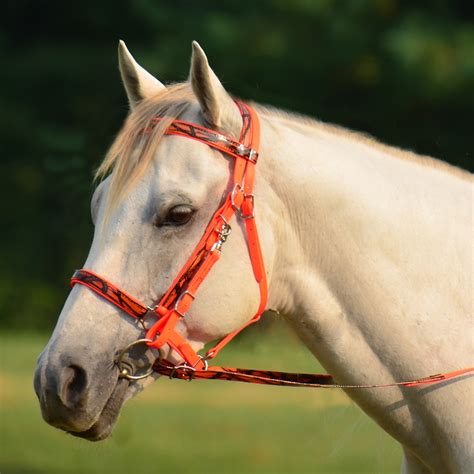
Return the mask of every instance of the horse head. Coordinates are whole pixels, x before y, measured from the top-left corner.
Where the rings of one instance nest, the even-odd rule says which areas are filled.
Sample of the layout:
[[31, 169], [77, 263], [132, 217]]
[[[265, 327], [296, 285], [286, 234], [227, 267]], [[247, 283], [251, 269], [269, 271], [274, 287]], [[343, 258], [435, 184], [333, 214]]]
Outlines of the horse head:
[[[131, 294], [146, 305], [152, 305], [162, 297], [195, 248], [215, 211], [229, 193], [233, 166], [232, 159], [202, 143], [177, 136], [165, 136], [164, 130], [171, 121], [177, 119], [200, 125], [238, 139], [243, 122], [237, 107], [209, 66], [206, 56], [198, 44], [194, 42], [190, 76], [187, 82], [167, 87], [138, 65], [122, 41], [119, 46], [119, 66], [130, 104], [130, 113], [122, 129], [98, 171], [98, 176], [103, 178], [93, 194], [91, 209], [95, 230], [92, 245], [84, 266]], [[68, 296], [50, 340], [38, 360], [35, 376], [35, 387], [45, 421], [77, 436], [99, 441], [109, 435], [124, 402], [157, 376], [135, 382], [122, 377], [115, 361], [124, 347], [143, 336], [143, 327], [118, 308], [81, 285], [75, 285]], [[228, 334], [246, 322], [258, 306], [260, 300], [258, 287], [241, 276], [253, 274], [243, 225], [236, 225], [217, 266], [209, 273], [186, 316], [178, 321], [176, 330], [196, 352], [210, 341]], [[159, 357], [179, 363], [181, 357], [167, 344], [158, 350], [138, 344], [127, 353], [120, 366], [135, 371]], [[262, 236], [264, 241], [272, 237], [267, 230]], [[152, 122], [157, 116], [164, 117], [161, 123]]]

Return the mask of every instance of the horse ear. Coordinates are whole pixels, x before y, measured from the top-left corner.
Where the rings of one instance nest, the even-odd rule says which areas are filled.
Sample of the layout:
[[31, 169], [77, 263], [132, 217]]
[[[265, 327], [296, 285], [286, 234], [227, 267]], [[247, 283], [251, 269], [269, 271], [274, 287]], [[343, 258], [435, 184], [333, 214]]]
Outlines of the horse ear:
[[131, 109], [132, 109], [142, 100], [152, 97], [165, 88], [163, 84], [138, 64], [133, 57], [122, 40], [120, 40], [118, 49], [119, 67], [121, 75], [128, 97]]
[[192, 47], [192, 54], [190, 76], [190, 80], [193, 91], [198, 100], [205, 118], [208, 123], [219, 128], [232, 128], [240, 118], [233, 100], [226, 91], [213, 71], [210, 67], [205, 53], [197, 42], [193, 40]]

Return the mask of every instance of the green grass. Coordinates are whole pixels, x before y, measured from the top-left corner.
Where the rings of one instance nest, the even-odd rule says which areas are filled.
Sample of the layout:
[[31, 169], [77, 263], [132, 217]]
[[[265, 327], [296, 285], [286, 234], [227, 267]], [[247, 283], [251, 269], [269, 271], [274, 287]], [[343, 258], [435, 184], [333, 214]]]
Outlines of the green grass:
[[[163, 378], [125, 406], [113, 436], [104, 442], [92, 443], [69, 436], [49, 426], [42, 420], [32, 386], [32, 377], [36, 357], [46, 342], [44, 337], [18, 334], [12, 335], [0, 335], [0, 474], [41, 473], [224, 473], [394, 473], [399, 471], [401, 449], [339, 390], [321, 390], [275, 387], [213, 381], [195, 381], [191, 383]], [[236, 342], [219, 357], [219, 363], [245, 367], [289, 370], [320, 371], [320, 367], [299, 342], [277, 328], [268, 336], [257, 330], [245, 339]]]

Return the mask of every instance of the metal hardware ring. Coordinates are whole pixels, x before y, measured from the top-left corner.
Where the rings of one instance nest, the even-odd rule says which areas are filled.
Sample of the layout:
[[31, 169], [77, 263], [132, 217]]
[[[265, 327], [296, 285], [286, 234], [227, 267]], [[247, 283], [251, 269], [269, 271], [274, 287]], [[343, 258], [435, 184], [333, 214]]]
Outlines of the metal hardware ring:
[[174, 306], [174, 310], [180, 317], [184, 317], [185, 315], [185, 313], [181, 313], [178, 309], [179, 304], [183, 298], [186, 294], [190, 296], [194, 302], [195, 297], [192, 293], [187, 290], [186, 290], [180, 294], [177, 299]]
[[134, 381], [143, 379], [149, 377], [153, 372], [153, 365], [146, 373], [139, 375], [133, 375], [129, 373], [129, 369], [123, 366], [123, 359], [128, 350], [137, 345], [142, 344], [147, 344], [153, 342], [151, 339], [146, 338], [142, 338], [134, 341], [128, 344], [120, 353], [116, 361], [116, 365], [118, 366], [119, 370], [119, 378], [125, 378], [129, 380], [133, 380]]

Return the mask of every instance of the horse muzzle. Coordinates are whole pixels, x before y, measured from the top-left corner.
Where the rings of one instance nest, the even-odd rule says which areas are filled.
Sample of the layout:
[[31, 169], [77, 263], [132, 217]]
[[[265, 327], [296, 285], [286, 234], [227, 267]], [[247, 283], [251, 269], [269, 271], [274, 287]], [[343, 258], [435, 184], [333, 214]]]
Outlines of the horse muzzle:
[[81, 357], [73, 357], [70, 352], [66, 354], [50, 348], [43, 353], [38, 360], [34, 378], [34, 389], [39, 400], [42, 414], [45, 421], [55, 427], [79, 436], [87, 432], [96, 425], [100, 424], [100, 430], [95, 429], [90, 439], [103, 439], [99, 436], [113, 425], [117, 417], [126, 395], [128, 384], [126, 380], [118, 379], [118, 371], [116, 366], [109, 362], [97, 361], [91, 367], [91, 360], [87, 351], [82, 351], [85, 355]]

